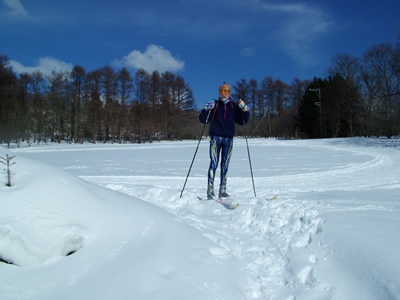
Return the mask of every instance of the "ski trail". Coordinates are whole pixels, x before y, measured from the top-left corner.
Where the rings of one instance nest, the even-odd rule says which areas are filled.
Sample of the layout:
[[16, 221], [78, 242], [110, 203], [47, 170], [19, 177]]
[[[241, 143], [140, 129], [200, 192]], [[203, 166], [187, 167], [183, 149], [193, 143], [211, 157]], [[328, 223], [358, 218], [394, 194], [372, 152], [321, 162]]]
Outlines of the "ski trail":
[[[327, 194], [336, 194], [373, 188], [393, 188], [399, 185], [399, 168], [394, 168], [395, 162], [381, 150], [335, 145], [328, 141], [325, 146], [320, 140], [315, 150], [312, 142], [305, 143], [297, 142], [296, 147], [302, 147], [316, 151], [329, 151], [331, 156], [342, 155], [343, 151], [352, 153], [353, 157], [351, 161], [332, 164], [330, 168], [315, 166], [308, 168], [306, 164], [294, 172], [277, 176], [255, 176], [255, 185], [264, 187], [257, 194], [257, 198], [252, 197], [251, 177], [229, 177], [228, 192], [235, 196], [240, 205], [236, 210], [228, 210], [214, 201], [199, 201], [197, 196], [205, 195], [205, 177], [192, 176], [189, 180], [183, 197], [179, 198], [181, 188], [185, 178], [181, 177], [165, 176], [80, 176], [86, 180], [128, 194], [154, 204], [168, 211], [199, 230], [203, 234], [217, 245], [208, 251], [221, 259], [228, 259], [234, 255], [242, 264], [247, 278], [247, 299], [334, 299], [334, 288], [319, 278], [317, 270], [331, 254], [330, 249], [319, 239], [324, 230], [325, 221], [321, 216], [324, 211], [338, 209], [346, 210], [355, 209], [373, 209], [377, 207], [339, 207], [319, 202]], [[277, 199], [270, 201], [265, 200], [277, 194]]]
[[[254, 204], [244, 206], [239, 214], [230, 214], [230, 220], [224, 223], [223, 231], [214, 228], [218, 235], [224, 237], [223, 241], [229, 244], [229, 253], [235, 255], [244, 262], [250, 262], [245, 267], [248, 277], [248, 299], [284, 299], [291, 297], [300, 296], [298, 291], [304, 289], [303, 296], [307, 295], [307, 287], [312, 284], [313, 290], [312, 294], [315, 295], [318, 288], [318, 283], [312, 275], [313, 266], [308, 257], [302, 257], [302, 249], [309, 247], [315, 237], [322, 229], [323, 221], [318, 216], [318, 212], [313, 209], [313, 204], [305, 201], [296, 201], [288, 198], [269, 202], [260, 199]], [[310, 256], [315, 257], [311, 261], [315, 263], [319, 254], [313, 251]], [[308, 276], [300, 276], [304, 270], [309, 270]], [[320, 296], [326, 296], [324, 291]]]
[[[325, 298], [330, 294], [330, 289], [316, 278], [313, 273], [314, 265], [325, 256], [324, 249], [314, 243], [315, 236], [322, 231], [324, 221], [320, 218], [313, 202], [307, 201], [299, 201], [286, 196], [281, 196], [277, 199], [269, 201], [260, 198], [248, 197], [242, 197], [237, 201], [243, 203], [234, 211], [228, 210], [215, 201], [203, 200], [198, 200], [196, 193], [186, 192], [181, 199], [174, 186], [177, 182], [176, 178], [164, 179], [156, 186], [145, 184], [149, 179], [120, 178], [85, 177], [85, 179], [104, 186], [142, 199], [163, 208], [197, 229], [216, 244], [215, 248], [210, 249], [211, 253], [221, 259], [227, 259], [234, 255], [242, 264], [248, 280], [247, 299], [289, 299], [299, 295], [299, 291], [305, 296]], [[304, 256], [304, 248], [309, 248], [308, 254]]]

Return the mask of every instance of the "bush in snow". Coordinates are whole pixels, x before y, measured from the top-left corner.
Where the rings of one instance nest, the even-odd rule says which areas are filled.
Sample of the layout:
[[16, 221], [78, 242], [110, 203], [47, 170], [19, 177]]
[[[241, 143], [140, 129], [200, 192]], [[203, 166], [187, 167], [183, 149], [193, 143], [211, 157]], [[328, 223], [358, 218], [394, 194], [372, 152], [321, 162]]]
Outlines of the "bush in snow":
[[15, 162], [11, 163], [11, 160], [16, 156], [9, 156], [7, 153], [6, 157], [0, 157], [0, 163], [6, 165], [6, 169], [3, 170], [6, 171], [7, 175], [7, 182], [6, 186], [12, 187], [11, 186], [11, 171], [10, 167], [15, 164]]

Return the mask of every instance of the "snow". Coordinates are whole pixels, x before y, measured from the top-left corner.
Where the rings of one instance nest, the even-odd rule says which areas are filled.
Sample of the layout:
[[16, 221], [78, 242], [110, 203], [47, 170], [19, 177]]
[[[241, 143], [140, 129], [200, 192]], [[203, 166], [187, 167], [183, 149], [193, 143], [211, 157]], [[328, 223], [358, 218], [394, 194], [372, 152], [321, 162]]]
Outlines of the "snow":
[[[0, 258], [13, 264], [0, 263], [0, 299], [11, 299], [268, 299], [400, 299], [400, 139], [358, 138], [310, 140], [248, 139], [257, 197], [254, 196], [245, 139], [235, 138], [228, 182], [228, 191], [240, 205], [236, 210], [228, 210], [215, 201], [198, 200], [206, 194], [208, 159], [208, 140], [202, 141], [182, 198], [179, 197], [198, 141], [163, 142], [148, 144], [86, 144], [82, 145], [52, 144], [10, 149], [0, 146], [0, 156], [15, 155], [11, 188], [6, 186], [6, 172], [0, 173]], [[277, 194], [275, 200], [266, 200]]]

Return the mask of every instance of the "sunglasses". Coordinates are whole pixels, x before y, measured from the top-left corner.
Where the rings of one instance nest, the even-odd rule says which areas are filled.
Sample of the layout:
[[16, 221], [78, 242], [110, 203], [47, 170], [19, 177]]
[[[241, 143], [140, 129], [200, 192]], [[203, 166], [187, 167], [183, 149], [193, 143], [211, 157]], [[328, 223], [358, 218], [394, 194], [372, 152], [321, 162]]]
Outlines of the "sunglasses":
[[220, 89], [219, 92], [219, 94], [230, 94], [230, 90], [226, 89]]

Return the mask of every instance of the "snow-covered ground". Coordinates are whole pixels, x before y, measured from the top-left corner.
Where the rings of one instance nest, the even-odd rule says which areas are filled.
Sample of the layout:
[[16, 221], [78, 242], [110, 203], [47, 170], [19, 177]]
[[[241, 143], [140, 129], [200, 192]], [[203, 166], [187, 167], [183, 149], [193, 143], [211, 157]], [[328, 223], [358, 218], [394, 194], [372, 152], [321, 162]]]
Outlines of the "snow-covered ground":
[[[0, 258], [15, 264], [0, 263], [0, 299], [224, 299], [228, 300], [257, 299], [400, 299], [400, 139], [352, 138], [344, 139], [302, 140], [248, 139], [257, 197], [254, 195], [245, 140], [236, 138], [229, 172], [228, 191], [240, 205], [236, 210], [228, 210], [215, 201], [199, 200], [198, 196], [205, 197], [208, 162], [208, 141], [202, 141], [182, 198], [179, 197], [198, 141], [167, 142], [129, 145], [109, 144], [62, 145], [54, 144], [26, 147], [10, 150], [0, 146], [0, 156], [13, 155], [13, 187], [6, 187], [6, 172], [0, 174]], [[278, 194], [275, 200], [266, 199]]]

